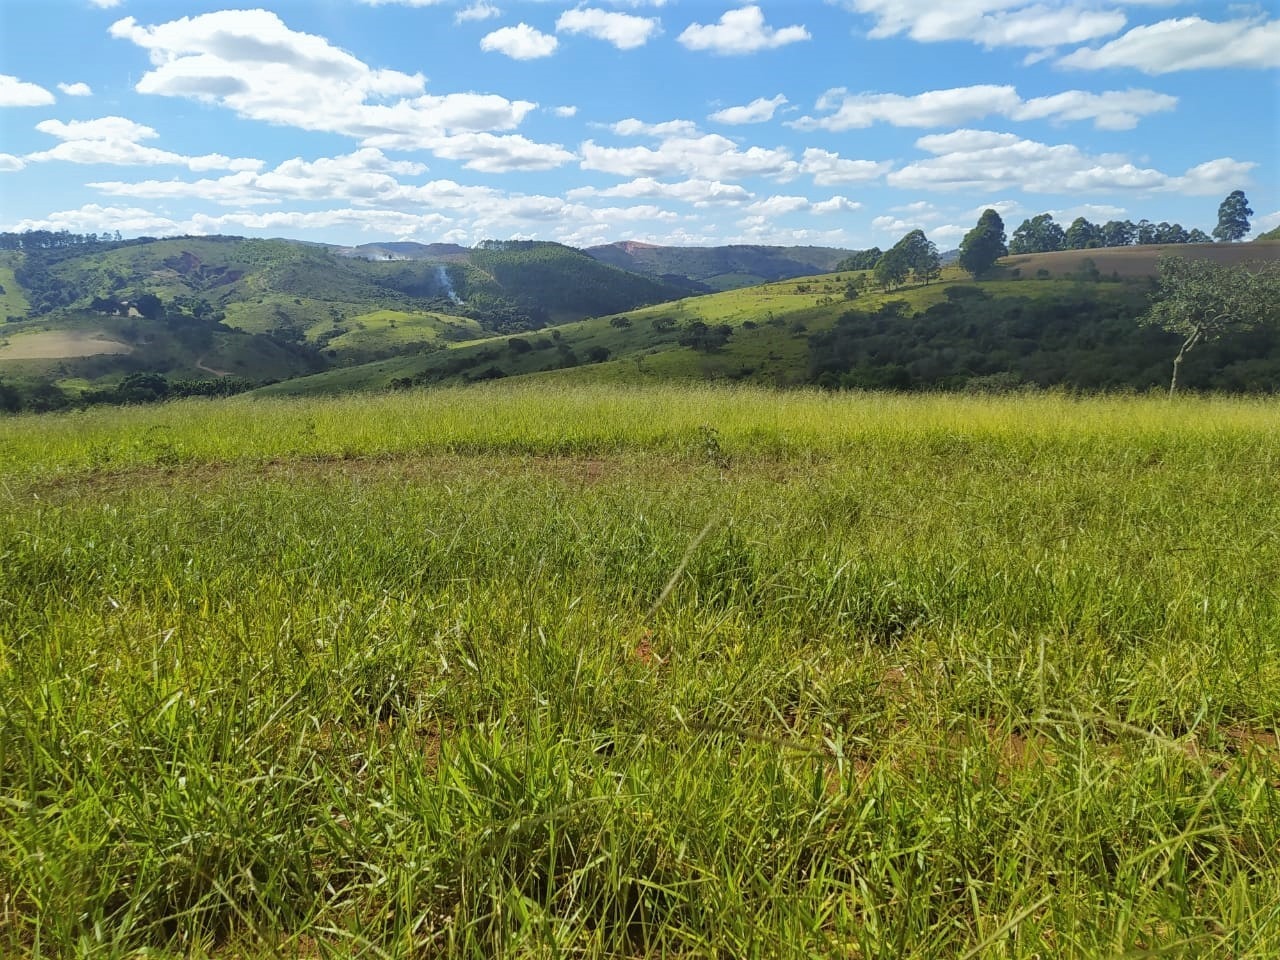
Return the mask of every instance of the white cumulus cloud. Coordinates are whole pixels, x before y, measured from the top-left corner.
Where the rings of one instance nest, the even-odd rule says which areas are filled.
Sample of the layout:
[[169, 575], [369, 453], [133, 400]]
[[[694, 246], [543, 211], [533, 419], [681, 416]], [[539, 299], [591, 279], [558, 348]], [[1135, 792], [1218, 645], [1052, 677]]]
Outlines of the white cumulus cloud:
[[488, 34], [481, 39], [480, 45], [482, 50], [501, 53], [513, 59], [524, 60], [544, 58], [553, 55], [559, 44], [555, 36], [543, 33], [522, 22], [515, 26], [503, 27]]
[[678, 36], [678, 41], [690, 50], [711, 52], [723, 55], [746, 54], [811, 39], [809, 32], [803, 25], [794, 25], [776, 29], [768, 26], [759, 6], [750, 5], [738, 9], [725, 12], [715, 25], [691, 24]]
[[854, 160], [843, 158], [836, 153], [818, 148], [807, 148], [803, 154], [799, 171], [812, 177], [816, 185], [827, 186], [845, 183], [866, 182], [880, 178], [892, 169], [892, 163], [884, 161]]
[[54, 95], [47, 90], [33, 83], [25, 82], [11, 75], [0, 75], [0, 107], [25, 107], [51, 105], [57, 101]]
[[715, 122], [730, 125], [738, 125], [765, 122], [772, 119], [777, 109], [788, 102], [784, 95], [780, 94], [772, 98], [758, 98], [745, 105], [728, 107], [710, 114], [709, 119]]
[[1200, 164], [1177, 176], [1151, 168], [1139, 167], [1120, 154], [1092, 155], [1071, 144], [1050, 145], [1008, 133], [963, 129], [949, 133], [924, 136], [915, 141], [918, 148], [932, 156], [909, 164], [889, 174], [886, 182], [901, 189], [940, 191], [968, 191], [1019, 188], [1030, 193], [1074, 194], [1132, 192], [1177, 192], [1190, 195], [1213, 195], [1246, 181], [1255, 163], [1222, 158]]
[[835, 132], [868, 127], [879, 122], [901, 127], [952, 126], [995, 115], [1017, 120], [1047, 120], [1058, 122], [1091, 120], [1098, 129], [1122, 130], [1134, 128], [1144, 116], [1174, 109], [1179, 101], [1176, 97], [1144, 89], [1134, 89], [1096, 93], [1076, 89], [1024, 101], [1011, 85], [976, 85], [964, 87], [927, 91], [913, 96], [891, 93], [850, 93], [842, 87], [828, 91], [816, 102], [817, 110], [832, 111], [821, 117], [804, 116], [788, 124], [802, 130], [822, 129]]
[[1119, 9], [1098, 9], [1088, 3], [1034, 2], [1027, 0], [948, 0], [944, 3], [933, 0], [843, 0], [844, 6], [872, 17], [875, 23], [869, 33], [872, 38], [886, 38], [904, 34], [919, 42], [967, 40], [989, 47], [1001, 46], [1048, 47], [1089, 41], [1118, 32], [1128, 22], [1125, 14]]
[[1137, 27], [1099, 48], [1081, 48], [1061, 58], [1058, 63], [1063, 66], [1090, 69], [1129, 67], [1150, 74], [1161, 74], [1185, 70], [1216, 68], [1242, 68], [1273, 69], [1280, 64], [1280, 20], [1261, 22], [1246, 20], [1213, 22], [1190, 16]]
[[476, 0], [468, 6], [460, 8], [455, 14], [455, 22], [460, 23], [474, 21], [481, 21], [493, 18], [501, 15], [501, 9], [485, 0]]
[[605, 172], [624, 177], [664, 177], [681, 176], [713, 180], [734, 180], [752, 176], [760, 176], [784, 179], [796, 176], [800, 167], [786, 148], [740, 147], [726, 137], [709, 134], [704, 136], [675, 137], [665, 140], [656, 148], [639, 146], [618, 148], [600, 146], [590, 139], [581, 146], [582, 169]]
[[438, 151], [437, 156], [462, 159], [477, 169], [544, 169], [548, 162], [565, 162], [573, 156], [557, 145], [536, 145], [525, 138], [471, 137], [467, 135], [511, 131], [539, 106], [534, 102], [475, 92], [427, 94], [423, 76], [372, 67], [322, 37], [292, 30], [274, 13], [262, 10], [225, 10], [147, 27], [128, 17], [111, 26], [112, 36], [132, 42], [149, 51], [152, 67], [136, 85], [141, 93], [193, 99], [226, 107], [245, 118], [312, 131], [341, 134], [378, 149]]
[[619, 49], [632, 49], [642, 46], [662, 30], [659, 18], [648, 18], [594, 8], [578, 8], [563, 12], [556, 22], [556, 32], [582, 34], [608, 42]]
[[233, 158], [220, 154], [186, 156], [140, 144], [142, 140], [155, 139], [158, 135], [154, 129], [119, 116], [110, 116], [84, 121], [70, 121], [48, 120], [38, 123], [35, 129], [62, 141], [51, 149], [28, 154], [24, 160], [31, 162], [59, 161], [85, 165], [102, 164], [128, 166], [183, 165], [194, 171], [213, 170], [256, 170], [262, 166], [261, 161], [247, 158]]
[[81, 82], [73, 83], [58, 83], [57, 87], [64, 95], [76, 97], [86, 97], [92, 95], [92, 89], [88, 84]]

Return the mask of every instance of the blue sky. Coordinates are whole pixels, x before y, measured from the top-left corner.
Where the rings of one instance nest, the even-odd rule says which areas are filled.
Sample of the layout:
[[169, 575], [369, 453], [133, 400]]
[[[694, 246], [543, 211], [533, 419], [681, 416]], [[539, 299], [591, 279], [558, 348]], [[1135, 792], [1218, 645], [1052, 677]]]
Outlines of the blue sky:
[[1024, 217], [1050, 210], [1064, 226], [1076, 216], [1178, 222], [1210, 232], [1225, 194], [1243, 188], [1251, 202], [1255, 232], [1280, 225], [1280, 25], [1274, 3], [1213, 3], [1190, 0], [619, 0], [265, 0], [257, 4], [168, 0], [0, 0], [0, 229], [120, 230], [125, 236], [218, 233], [356, 243], [403, 238], [472, 244], [486, 238], [547, 238], [580, 246], [624, 240], [682, 244], [749, 243], [886, 246], [919, 226], [943, 249], [953, 248], [987, 205], [1000, 210], [1010, 233]]

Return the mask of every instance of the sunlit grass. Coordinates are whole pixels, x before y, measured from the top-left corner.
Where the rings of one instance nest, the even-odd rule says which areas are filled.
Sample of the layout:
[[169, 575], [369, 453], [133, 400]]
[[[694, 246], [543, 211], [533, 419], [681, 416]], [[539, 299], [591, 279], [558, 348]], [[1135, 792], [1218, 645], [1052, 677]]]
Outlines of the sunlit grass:
[[309, 402], [240, 400], [0, 420], [0, 943], [13, 955], [161, 956], [684, 956], [1025, 957], [1142, 954], [1269, 958], [1280, 943], [1280, 639], [1280, 412], [1270, 401], [849, 396], [742, 389], [529, 387], [440, 390]]

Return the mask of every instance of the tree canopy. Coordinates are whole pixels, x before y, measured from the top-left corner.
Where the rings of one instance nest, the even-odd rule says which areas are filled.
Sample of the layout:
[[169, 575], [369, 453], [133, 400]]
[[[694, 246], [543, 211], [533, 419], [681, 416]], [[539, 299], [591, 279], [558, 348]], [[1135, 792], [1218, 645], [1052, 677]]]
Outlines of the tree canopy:
[[999, 258], [1008, 254], [1004, 223], [996, 210], [988, 208], [981, 214], [975, 227], [966, 234], [960, 243], [959, 266], [974, 276], [980, 276], [988, 272]]
[[1047, 212], [1026, 220], [1016, 229], [1009, 243], [1009, 253], [1014, 254], [1025, 254], [1058, 251], [1064, 249], [1066, 242], [1065, 232], [1054, 220], [1053, 216]]
[[1170, 388], [1171, 395], [1176, 391], [1179, 369], [1187, 353], [1198, 344], [1266, 324], [1280, 324], [1280, 263], [1269, 261], [1233, 264], [1221, 264], [1206, 260], [1167, 256], [1158, 259], [1158, 280], [1152, 306], [1142, 318], [1142, 323], [1160, 327], [1183, 336], [1184, 340], [1174, 360]]
[[1226, 242], [1240, 241], [1251, 231], [1249, 218], [1254, 212], [1250, 207], [1243, 191], [1235, 190], [1230, 193], [1219, 206], [1218, 217], [1218, 224], [1211, 233], [1216, 240]]

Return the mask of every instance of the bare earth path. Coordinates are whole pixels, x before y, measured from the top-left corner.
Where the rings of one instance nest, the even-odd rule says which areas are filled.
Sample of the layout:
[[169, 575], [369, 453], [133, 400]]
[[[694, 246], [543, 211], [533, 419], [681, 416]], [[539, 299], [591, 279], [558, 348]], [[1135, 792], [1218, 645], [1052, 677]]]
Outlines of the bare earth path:
[[229, 371], [225, 371], [219, 370], [209, 367], [204, 364], [204, 357], [197, 359], [195, 366], [199, 369], [221, 378], [232, 375]]

